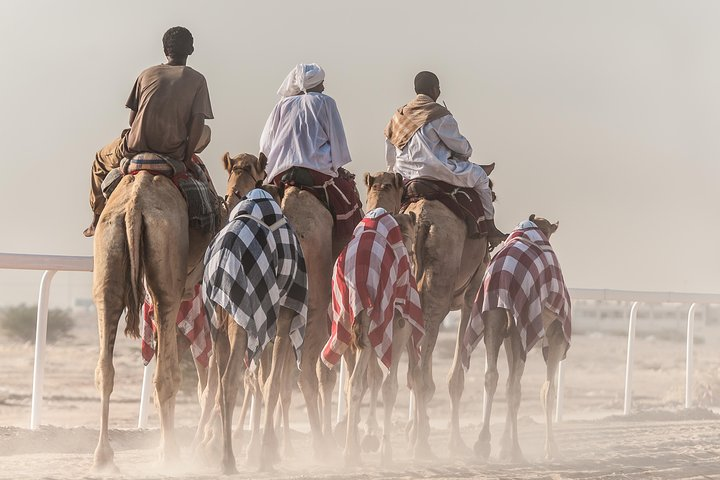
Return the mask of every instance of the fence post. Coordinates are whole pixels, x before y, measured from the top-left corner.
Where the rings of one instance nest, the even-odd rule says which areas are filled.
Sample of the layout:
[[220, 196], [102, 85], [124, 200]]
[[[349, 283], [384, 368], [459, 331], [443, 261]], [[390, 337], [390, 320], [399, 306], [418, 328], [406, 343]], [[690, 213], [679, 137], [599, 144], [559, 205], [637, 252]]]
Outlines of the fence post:
[[686, 353], [686, 372], [685, 395], [685, 408], [691, 408], [692, 404], [693, 374], [693, 358], [694, 336], [694, 327], [696, 304], [694, 303], [689, 307], [687, 326]]
[[564, 377], [564, 366], [565, 360], [559, 362], [557, 376], [557, 382], [556, 403], [555, 422], [560, 422], [562, 417], [563, 399]]
[[632, 402], [632, 380], [634, 356], [634, 350], [635, 334], [638, 302], [633, 302], [631, 307], [628, 331], [627, 357], [626, 364], [625, 386], [624, 405], [624, 415], [629, 415]]
[[340, 363], [340, 371], [338, 381], [339, 390], [338, 395], [338, 401], [336, 423], [339, 423], [342, 419], [345, 412], [346, 403], [345, 396], [345, 387], [347, 372], [347, 367], [344, 358], [341, 358]]
[[149, 416], [149, 402], [152, 391], [152, 382], [155, 366], [155, 359], [154, 356], [144, 368], [139, 410], [138, 425], [138, 429], [143, 429], [147, 427]]
[[51, 282], [56, 272], [53, 270], [47, 270], [43, 274], [39, 296], [38, 303], [36, 326], [35, 355], [34, 361], [33, 382], [31, 406], [31, 414], [30, 429], [37, 429], [40, 423], [40, 415], [43, 397], [44, 371], [46, 347], [48, 311], [50, 287]]

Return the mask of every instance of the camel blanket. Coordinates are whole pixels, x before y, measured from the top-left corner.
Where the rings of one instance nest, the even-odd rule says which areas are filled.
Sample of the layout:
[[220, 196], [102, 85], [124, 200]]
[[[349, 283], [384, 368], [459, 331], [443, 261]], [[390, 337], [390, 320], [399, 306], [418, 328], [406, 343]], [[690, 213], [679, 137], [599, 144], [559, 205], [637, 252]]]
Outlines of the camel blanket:
[[220, 326], [214, 306], [222, 307], [248, 334], [248, 359], [259, 361], [260, 353], [269, 342], [275, 339], [277, 327], [276, 323], [281, 305], [296, 312], [291, 324], [290, 338], [299, 362], [307, 316], [308, 295], [306, 266], [298, 238], [270, 194], [260, 189], [254, 189], [231, 212], [229, 222], [215, 237], [206, 251], [204, 262], [203, 290], [207, 314], [215, 333]]
[[544, 307], [555, 313], [562, 324], [562, 328], [569, 345], [571, 333], [571, 302], [557, 258], [547, 238], [540, 229], [531, 224], [531, 228], [519, 228], [512, 231], [502, 248], [492, 259], [484, 276], [482, 286], [476, 298], [468, 327], [465, 333], [462, 358], [464, 366], [468, 368], [470, 354], [483, 336], [484, 324], [482, 315], [491, 309], [502, 308], [508, 310], [511, 314], [519, 331], [524, 350], [523, 357], [545, 334], [542, 317]]
[[334, 266], [331, 309], [332, 323], [331, 336], [322, 352], [322, 360], [330, 369], [338, 362], [351, 341], [352, 324], [364, 310], [370, 319], [369, 337], [371, 344], [380, 360], [389, 368], [392, 360], [393, 319], [396, 311], [412, 326], [412, 337], [416, 353], [421, 338], [424, 333], [424, 326], [418, 291], [411, 269], [409, 255], [404, 244], [401, 230], [396, 220], [381, 207], [368, 213], [357, 226], [349, 243], [340, 254]]
[[[203, 306], [200, 285], [196, 285], [194, 297], [181, 303], [177, 318], [177, 327], [190, 343], [191, 352], [196, 361], [207, 368], [211, 345], [210, 329]], [[156, 351], [156, 346], [154, 316], [154, 309], [150, 295], [146, 291], [146, 295], [142, 310], [143, 324], [141, 346], [142, 356], [145, 366], [151, 361]]]

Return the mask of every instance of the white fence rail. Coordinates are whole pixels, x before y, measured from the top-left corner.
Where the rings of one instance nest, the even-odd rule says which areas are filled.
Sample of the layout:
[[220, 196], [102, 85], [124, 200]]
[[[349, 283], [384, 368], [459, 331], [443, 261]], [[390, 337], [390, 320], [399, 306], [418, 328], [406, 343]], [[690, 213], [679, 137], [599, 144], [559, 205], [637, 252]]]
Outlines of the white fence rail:
[[[703, 304], [720, 304], [720, 294], [708, 294], [634, 291], [599, 289], [569, 289], [572, 300], [624, 301], [632, 302], [629, 319], [624, 404], [624, 413], [629, 415], [632, 405], [632, 380], [637, 312], [641, 304], [676, 303], [689, 305], [687, 321], [685, 401], [685, 408], [692, 407], [693, 364], [693, 346], [694, 324], [696, 306]], [[39, 426], [43, 393], [48, 307], [51, 282], [57, 271], [80, 271], [93, 272], [93, 258], [86, 256], [33, 255], [0, 253], [0, 269], [33, 270], [40, 270], [44, 271], [40, 286], [38, 305], [30, 428], [35, 429]], [[146, 368], [143, 384], [139, 422], [139, 429], [146, 424], [151, 370]], [[563, 371], [565, 362], [561, 362], [558, 374], [558, 396], [556, 416], [557, 421], [562, 417], [563, 397]], [[345, 408], [344, 389], [341, 385], [338, 406], [339, 411]]]

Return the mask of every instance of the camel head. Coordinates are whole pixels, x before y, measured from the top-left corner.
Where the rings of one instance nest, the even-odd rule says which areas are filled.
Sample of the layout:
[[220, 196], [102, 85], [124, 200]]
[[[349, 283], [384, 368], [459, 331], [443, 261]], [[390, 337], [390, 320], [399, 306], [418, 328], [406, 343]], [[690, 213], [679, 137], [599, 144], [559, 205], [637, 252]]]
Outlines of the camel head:
[[403, 190], [403, 178], [401, 174], [386, 172], [379, 172], [373, 175], [369, 173], [365, 173], [365, 184], [367, 188], [367, 211], [371, 210], [375, 208], [381, 207], [392, 213], [397, 213], [400, 209]]
[[529, 216], [529, 220], [536, 224], [545, 235], [549, 239], [552, 234], [556, 232], [559, 226], [559, 221], [553, 224], [546, 219], [541, 217], [537, 217], [534, 213]]
[[229, 174], [226, 193], [226, 200], [229, 212], [239, 202], [240, 198], [244, 196], [251, 190], [262, 185], [262, 183], [266, 176], [265, 168], [267, 163], [267, 158], [261, 152], [259, 158], [247, 153], [242, 153], [232, 158], [227, 151], [223, 157], [223, 164], [224, 168]]
[[412, 264], [415, 264], [415, 260], [414, 247], [417, 235], [417, 219], [414, 212], [411, 212], [402, 214], [398, 213], [392, 215], [400, 226], [403, 238], [403, 242], [408, 252]]

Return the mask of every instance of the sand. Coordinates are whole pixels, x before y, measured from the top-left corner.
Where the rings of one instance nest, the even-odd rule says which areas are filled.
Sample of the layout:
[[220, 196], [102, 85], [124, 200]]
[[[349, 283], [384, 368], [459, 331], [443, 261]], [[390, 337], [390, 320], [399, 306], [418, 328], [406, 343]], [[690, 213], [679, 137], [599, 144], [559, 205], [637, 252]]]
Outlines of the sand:
[[[595, 333], [590, 325], [579, 325], [566, 361], [563, 420], [555, 426], [561, 458], [551, 462], [543, 460], [544, 428], [539, 392], [544, 376], [544, 365], [539, 350], [530, 351], [523, 381], [523, 403], [520, 410], [519, 434], [527, 464], [504, 463], [497, 459], [498, 443], [503, 430], [505, 365], [501, 364], [501, 378], [493, 414], [492, 433], [493, 452], [488, 463], [469, 457], [451, 458], [448, 449], [449, 398], [445, 379], [451, 358], [454, 333], [442, 330], [436, 352], [436, 395], [430, 406], [432, 438], [437, 459], [413, 460], [405, 448], [404, 431], [409, 395], [402, 387], [394, 417], [396, 427], [393, 442], [396, 464], [391, 468], [379, 467], [379, 453], [364, 454], [362, 468], [344, 469], [341, 450], [327, 452], [321, 463], [313, 459], [303, 401], [298, 391], [294, 396], [291, 414], [295, 455], [284, 460], [273, 474], [260, 473], [245, 464], [243, 443], [235, 444], [241, 478], [346, 478], [350, 479], [403, 478], [524, 478], [528, 479], [665, 478], [671, 479], [720, 478], [720, 416], [715, 413], [720, 405], [720, 325], [709, 324], [696, 327], [695, 373], [694, 392], [697, 408], [683, 410], [685, 360], [682, 326], [659, 332], [639, 329], [636, 355], [633, 413], [625, 418], [622, 414], [626, 340], [620, 332]], [[80, 316], [73, 338], [48, 347], [44, 404], [40, 430], [29, 431], [33, 346], [0, 336], [0, 478], [17, 479], [44, 478], [62, 479], [95, 478], [90, 471], [98, 433], [100, 406], [93, 378], [98, 348], [94, 319]], [[194, 457], [189, 447], [199, 413], [192, 387], [179, 394], [177, 412], [178, 435], [184, 455], [171, 471], [157, 463], [158, 428], [154, 408], [147, 431], [136, 429], [142, 367], [138, 342], [120, 338], [116, 350], [116, 383], [111, 405], [111, 440], [119, 473], [113, 478], [217, 478], [221, 469], [216, 465], [205, 465]], [[479, 431], [482, 397], [483, 348], [475, 351], [463, 398], [461, 423], [463, 439], [471, 446]]]

